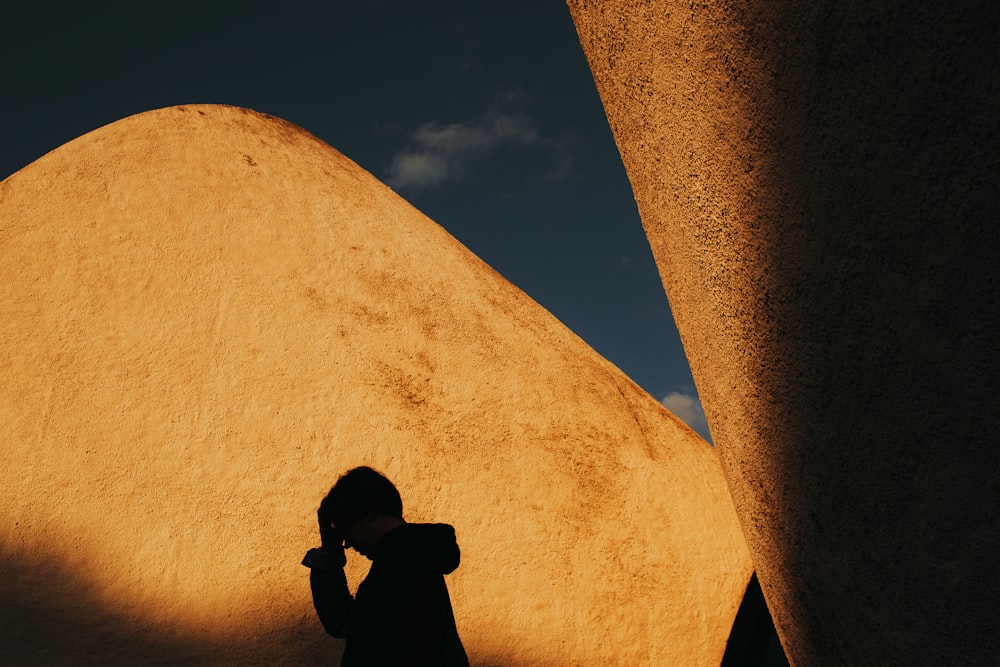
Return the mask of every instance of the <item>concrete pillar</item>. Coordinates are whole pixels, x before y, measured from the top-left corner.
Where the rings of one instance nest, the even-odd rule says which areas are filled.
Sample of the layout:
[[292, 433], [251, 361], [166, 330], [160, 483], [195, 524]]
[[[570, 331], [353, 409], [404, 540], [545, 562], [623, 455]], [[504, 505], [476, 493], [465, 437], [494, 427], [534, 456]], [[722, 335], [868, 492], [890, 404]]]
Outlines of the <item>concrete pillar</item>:
[[790, 659], [797, 665], [922, 664], [990, 664], [1000, 655], [1000, 630], [993, 617], [1000, 601], [1000, 469], [997, 452], [1000, 393], [997, 355], [1000, 159], [1000, 12], [996, 3], [723, 2], [703, 3], [625, 0], [568, 2], [631, 183], [769, 606]]

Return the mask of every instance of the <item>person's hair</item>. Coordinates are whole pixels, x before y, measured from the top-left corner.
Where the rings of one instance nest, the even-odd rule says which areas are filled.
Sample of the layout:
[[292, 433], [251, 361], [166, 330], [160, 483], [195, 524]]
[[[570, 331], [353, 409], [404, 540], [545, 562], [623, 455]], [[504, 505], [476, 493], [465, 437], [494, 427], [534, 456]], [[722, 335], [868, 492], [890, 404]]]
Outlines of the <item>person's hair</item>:
[[373, 511], [392, 517], [401, 519], [403, 511], [401, 498], [395, 486], [383, 475], [369, 467], [363, 466], [354, 468], [341, 476], [320, 504], [320, 510], [325, 514], [326, 520], [334, 523], [339, 533], [343, 534], [351, 523], [365, 517]]

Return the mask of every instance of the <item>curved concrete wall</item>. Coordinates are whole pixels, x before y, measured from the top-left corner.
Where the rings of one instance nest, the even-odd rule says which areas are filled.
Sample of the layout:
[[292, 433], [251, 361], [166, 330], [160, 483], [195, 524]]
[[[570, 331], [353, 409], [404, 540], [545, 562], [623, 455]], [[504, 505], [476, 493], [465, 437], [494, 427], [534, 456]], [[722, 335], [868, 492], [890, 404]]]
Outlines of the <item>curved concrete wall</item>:
[[1000, 485], [998, 481], [998, 309], [1000, 102], [998, 7], [995, 3], [671, 2], [570, 0], [569, 5], [628, 173], [770, 608], [789, 657], [797, 664], [990, 664], [1000, 655], [1000, 632], [993, 616], [1000, 600]]
[[[316, 543], [314, 510], [337, 474], [356, 464], [374, 465], [399, 484], [408, 519], [452, 522], [463, 550], [463, 565], [449, 580], [461, 632], [475, 664], [707, 664], [718, 662], [751, 568], [715, 451], [536, 304], [369, 174], [306, 132], [273, 118], [234, 108], [195, 105], [145, 113], [97, 130], [47, 155], [0, 184], [0, 439], [2, 443], [0, 554], [8, 574], [0, 587], [0, 663], [313, 664], [336, 660], [339, 648], [314, 619], [302, 554]], [[348, 576], [357, 582], [367, 564], [353, 560]]]

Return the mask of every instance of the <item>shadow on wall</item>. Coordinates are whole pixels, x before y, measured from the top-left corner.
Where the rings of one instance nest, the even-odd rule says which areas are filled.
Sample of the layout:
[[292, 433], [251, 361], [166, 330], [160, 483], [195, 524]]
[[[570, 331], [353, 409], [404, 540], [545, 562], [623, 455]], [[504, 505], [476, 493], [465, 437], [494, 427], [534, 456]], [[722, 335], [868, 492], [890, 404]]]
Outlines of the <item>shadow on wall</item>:
[[0, 664], [46, 664], [163, 665], [196, 664], [227, 665], [266, 664], [271, 665], [338, 664], [341, 651], [340, 643], [326, 636], [309, 608], [301, 623], [284, 627], [249, 628], [238, 637], [221, 635], [208, 626], [201, 631], [184, 631], [147, 622], [108, 606], [96, 590], [57, 559], [41, 554], [33, 560], [0, 552], [0, 569], [4, 574], [0, 587]]
[[[0, 582], [0, 664], [117, 665], [274, 665], [339, 664], [342, 648], [341, 642], [326, 635], [311, 608], [305, 609], [299, 623], [249, 629], [237, 637], [227, 636], [207, 627], [199, 631], [185, 631], [150, 623], [109, 606], [93, 588], [56, 558], [44, 555], [32, 560], [0, 552], [0, 570], [5, 574]], [[723, 665], [752, 665], [762, 667], [787, 666], [778, 644], [776, 657], [773, 644], [777, 639], [754, 576], [739, 612]], [[477, 667], [516, 667], [508, 657], [469, 647], [471, 664]], [[558, 663], [532, 660], [534, 667], [556, 667]], [[309, 586], [305, 574], [302, 586]]]
[[[340, 664], [342, 642], [326, 635], [311, 607], [305, 609], [299, 622], [249, 629], [237, 636], [227, 635], [210, 627], [185, 630], [145, 621], [108, 605], [93, 587], [56, 557], [39, 554], [37, 558], [15, 556], [0, 550], [0, 664], [111, 665], [256, 665]], [[471, 663], [477, 667], [517, 667], [509, 658], [489, 650], [477, 652], [474, 646], [469, 648]], [[539, 667], [556, 667], [557, 663], [541, 660], [530, 663]], [[308, 587], [307, 573], [303, 568], [303, 586]], [[242, 611], [234, 608], [233, 615], [238, 616]]]
[[756, 61], [781, 64], [774, 128], [797, 128], [774, 150], [783, 154], [773, 193], [792, 193], [769, 213], [772, 220], [806, 222], [781, 226], [776, 234], [784, 245], [767, 273], [791, 298], [772, 294], [770, 303], [799, 304], [776, 312], [788, 336], [762, 366], [786, 364], [763, 394], [777, 396], [776, 428], [757, 449], [758, 461], [781, 461], [773, 488], [784, 509], [763, 538], [747, 535], [751, 544], [772, 540], [780, 544], [783, 562], [767, 562], [770, 587], [793, 659], [805, 663], [987, 664], [995, 662], [1000, 641], [994, 617], [1000, 592], [995, 576], [999, 532], [982, 528], [996, 525], [996, 449], [998, 382], [995, 332], [1000, 313], [996, 257], [1000, 242], [997, 204], [1000, 90], [995, 64], [1000, 56], [997, 4], [861, 3], [856, 7], [827, 1], [805, 32], [788, 13], [770, 12], [769, 35], [796, 35], [793, 47], [786, 38], [753, 41]]

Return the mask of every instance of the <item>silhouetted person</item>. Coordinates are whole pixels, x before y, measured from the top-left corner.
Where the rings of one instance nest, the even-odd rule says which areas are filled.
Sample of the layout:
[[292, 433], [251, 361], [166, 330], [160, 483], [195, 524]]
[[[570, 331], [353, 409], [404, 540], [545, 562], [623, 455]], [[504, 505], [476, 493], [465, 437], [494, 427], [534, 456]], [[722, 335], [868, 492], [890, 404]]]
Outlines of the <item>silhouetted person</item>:
[[[342, 476], [319, 505], [318, 516], [322, 547], [308, 551], [302, 563], [311, 569], [310, 581], [315, 610], [328, 634], [347, 640], [341, 664], [346, 667], [366, 666], [391, 667], [397, 665], [469, 666], [468, 659], [458, 634], [444, 576], [458, 568], [460, 555], [453, 527], [445, 524], [408, 524], [403, 520], [402, 501], [396, 488], [386, 477], [368, 467], [356, 467]], [[343, 570], [348, 546], [372, 561], [371, 568], [352, 599]]]

